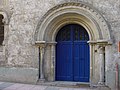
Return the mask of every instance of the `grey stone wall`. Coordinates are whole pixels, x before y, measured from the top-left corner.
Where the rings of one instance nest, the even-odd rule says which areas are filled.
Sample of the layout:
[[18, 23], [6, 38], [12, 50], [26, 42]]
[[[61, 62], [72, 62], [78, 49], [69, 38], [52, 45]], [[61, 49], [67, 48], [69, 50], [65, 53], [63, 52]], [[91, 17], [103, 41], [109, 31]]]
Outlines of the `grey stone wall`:
[[[48, 10], [57, 5], [61, 3], [73, 1], [81, 2], [86, 3], [93, 7], [97, 9], [105, 19], [107, 22], [109, 26], [111, 33], [113, 41], [112, 47], [110, 53], [109, 51], [110, 55], [108, 58], [110, 58], [110, 60], [105, 62], [107, 63], [106, 70], [106, 77], [107, 85], [108, 85], [113, 88], [115, 87], [115, 63], [118, 62], [120, 66], [120, 55], [118, 55], [118, 43], [120, 39], [120, 0], [8, 0], [10, 1], [5, 0], [1, 0], [2, 3], [0, 3], [0, 10], [7, 11], [9, 18], [9, 28], [6, 30], [7, 32], [6, 38], [7, 37], [5, 45], [5, 48], [2, 52], [0, 49], [0, 61], [2, 61], [6, 60], [6, 64], [4, 65], [11, 67], [11, 66], [14, 67], [21, 68], [19, 67], [29, 68], [33, 68], [35, 71], [38, 67], [38, 49], [34, 44], [34, 36], [37, 25], [40, 19]], [[34, 76], [37, 77], [37, 74]], [[3, 49], [3, 47], [0, 47], [1, 48]], [[30, 73], [25, 72], [28, 74]], [[9, 77], [5, 76], [7, 77], [6, 79]]]
[[[6, 63], [5, 50], [5, 46], [3, 45], [4, 46], [0, 46], [0, 66], [4, 66]], [[0, 0], [0, 12], [9, 12], [9, 7], [8, 2], [9, 4], [8, 0]]]
[[[19, 0], [10, 0], [10, 11], [12, 14], [10, 19], [9, 28], [9, 36], [8, 45], [10, 50], [8, 50], [9, 54], [9, 57], [17, 57], [19, 56], [13, 56], [12, 54], [24, 56], [28, 55], [32, 55], [34, 54], [36, 55], [35, 51], [35, 47], [33, 46], [34, 40], [34, 32], [39, 21], [42, 16], [51, 8], [58, 4], [69, 1], [81, 1], [89, 4], [94, 7], [98, 10], [99, 10], [102, 15], [106, 20], [108, 23], [113, 39], [113, 46], [112, 51], [115, 58], [118, 53], [117, 50], [117, 45], [120, 38], [119, 35], [120, 29], [119, 31], [120, 15], [120, 4], [119, 0], [91, 0], [93, 1], [87, 0], [34, 0], [36, 1], [30, 0], [23, 0], [25, 1]], [[7, 61], [11, 61], [10, 59]], [[21, 56], [20, 58], [22, 58]], [[19, 58], [15, 58], [17, 59]], [[19, 60], [15, 60], [17, 61]], [[20, 49], [22, 50], [19, 50]], [[14, 53], [11, 53], [12, 52]]]

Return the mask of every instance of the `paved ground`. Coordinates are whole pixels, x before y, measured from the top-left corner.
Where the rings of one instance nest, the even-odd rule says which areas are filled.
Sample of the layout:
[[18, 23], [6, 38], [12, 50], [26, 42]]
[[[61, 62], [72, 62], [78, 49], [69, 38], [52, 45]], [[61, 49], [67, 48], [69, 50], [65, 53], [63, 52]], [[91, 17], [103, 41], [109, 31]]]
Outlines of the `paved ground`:
[[0, 82], [0, 90], [94, 90], [96, 89], [91, 89], [88, 87], [71, 87], [73, 86], [69, 87], [70, 86], [66, 87], [61, 87], [51, 86], [45, 85], [47, 86], [43, 85], [34, 85], [26, 84], [14, 83], [4, 82]]

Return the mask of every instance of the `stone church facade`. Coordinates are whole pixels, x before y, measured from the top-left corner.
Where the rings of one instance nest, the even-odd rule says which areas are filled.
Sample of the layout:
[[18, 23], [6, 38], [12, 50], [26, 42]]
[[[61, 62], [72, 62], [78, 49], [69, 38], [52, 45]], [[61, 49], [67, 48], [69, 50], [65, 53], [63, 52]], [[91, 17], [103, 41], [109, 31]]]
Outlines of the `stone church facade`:
[[[119, 47], [120, 35], [120, 0], [0, 0], [0, 81], [6, 81], [26, 83], [36, 83], [39, 81], [51, 82], [62, 81], [68, 81], [72, 82], [76, 81], [74, 78], [76, 74], [73, 73], [77, 72], [79, 78], [79, 74], [87, 73], [88, 77], [88, 82], [83, 79], [77, 79], [77, 82], [82, 82], [90, 84], [92, 86], [100, 85], [107, 86], [114, 90], [118, 81], [119, 83], [120, 81], [119, 69], [117, 73], [116, 64], [117, 62], [119, 67], [120, 63]], [[86, 50], [86, 48], [81, 52], [82, 47], [79, 51], [79, 56], [74, 57], [76, 52], [78, 48], [76, 50], [72, 47], [77, 47], [75, 43], [77, 42], [73, 38], [70, 42], [74, 45], [68, 48], [68, 46], [64, 48], [63, 41], [57, 40], [60, 30], [62, 33], [62, 28], [68, 25], [70, 28], [71, 26], [70, 38], [74, 37], [74, 33], [73, 26], [77, 25], [85, 29], [85, 30], [88, 35], [89, 39], [83, 40], [87, 44], [89, 49], [82, 57], [82, 53]], [[73, 57], [69, 59], [73, 61], [70, 65], [69, 69], [65, 69], [65, 77], [68, 77], [69, 70], [72, 75], [72, 79], [68, 80], [61, 78], [55, 79], [60, 76], [62, 77], [61, 72], [63, 71], [59, 71], [59, 68], [63, 69], [67, 67], [68, 64], [63, 61], [67, 59], [62, 58], [65, 57], [70, 57]], [[85, 62], [81, 64], [73, 64], [77, 59], [72, 58], [82, 58], [88, 57], [88, 64]], [[70, 36], [66, 33], [59, 37], [63, 39], [65, 35], [68, 41], [67, 36]], [[83, 44], [80, 39], [77, 43], [78, 47]], [[68, 53], [70, 52], [73, 54], [68, 55], [64, 53]], [[83, 65], [84, 69], [81, 69], [81, 65]], [[87, 52], [89, 56], [85, 56]], [[70, 51], [68, 52], [69, 49], [75, 52]], [[86, 38], [85, 34], [83, 38]], [[66, 40], [66, 43], [70, 45]], [[86, 66], [89, 69], [85, 69]], [[60, 47], [62, 47], [62, 52]], [[71, 66], [73, 68], [70, 70]], [[66, 67], [63, 66], [66, 65]], [[78, 66], [79, 67], [73, 67]], [[58, 72], [58, 74], [55, 73]], [[70, 61], [65, 61], [68, 62]]]

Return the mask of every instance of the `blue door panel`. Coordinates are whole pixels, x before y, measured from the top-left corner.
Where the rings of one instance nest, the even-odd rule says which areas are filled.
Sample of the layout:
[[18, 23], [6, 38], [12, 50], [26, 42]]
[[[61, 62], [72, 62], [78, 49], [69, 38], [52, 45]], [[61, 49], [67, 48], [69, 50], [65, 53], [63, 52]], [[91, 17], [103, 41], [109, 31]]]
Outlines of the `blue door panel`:
[[85, 64], [86, 62], [85, 68], [86, 72], [85, 73], [85, 78], [88, 78], [88, 82], [89, 80], [89, 76], [90, 68], [89, 70], [90, 64], [90, 59], [89, 61], [90, 56], [89, 58], [89, 51], [90, 53], [89, 49], [89, 45], [88, 44], [84, 44], [85, 50], [85, 55], [86, 53], [85, 58]]
[[[74, 65], [74, 68], [73, 68], [74, 70], [73, 71], [74, 71], [74, 79], [75, 81], [79, 80], [80, 77], [80, 73], [78, 71], [80, 71], [81, 68], [80, 68], [79, 45], [77, 43], [76, 44], [74, 44], [74, 47], [73, 47], [74, 49], [73, 49], [74, 51], [73, 51], [73, 65]], [[82, 67], [82, 66], [81, 67]]]
[[[65, 29], [65, 27], [61, 29], [57, 36], [56, 54], [56, 80], [59, 81], [68, 81], [85, 82], [89, 82], [90, 68], [89, 69], [90, 65], [89, 66], [90, 62], [89, 47], [89, 46], [87, 42], [89, 38], [88, 34], [87, 33], [83, 27], [76, 25], [72, 24], [74, 25], [68, 25]], [[66, 32], [64, 31], [67, 30]]]
[[89, 80], [89, 76], [88, 71], [89, 67], [88, 62], [89, 58], [88, 60], [87, 58], [86, 54], [87, 55], [86, 51], [86, 47], [84, 43], [79, 42], [75, 42], [74, 45], [74, 50], [73, 48], [74, 52], [74, 56], [73, 54], [74, 58], [74, 61], [73, 59], [74, 63], [74, 81], [88, 82]]
[[72, 73], [72, 44], [71, 43], [67, 43], [63, 42], [65, 43], [58, 43], [57, 46], [57, 50], [58, 48], [59, 52], [57, 52], [57, 58], [56, 65], [57, 69], [56, 76], [56, 80], [61, 80], [62, 81], [63, 80], [68, 81], [73, 79], [72, 76], [73, 76]]

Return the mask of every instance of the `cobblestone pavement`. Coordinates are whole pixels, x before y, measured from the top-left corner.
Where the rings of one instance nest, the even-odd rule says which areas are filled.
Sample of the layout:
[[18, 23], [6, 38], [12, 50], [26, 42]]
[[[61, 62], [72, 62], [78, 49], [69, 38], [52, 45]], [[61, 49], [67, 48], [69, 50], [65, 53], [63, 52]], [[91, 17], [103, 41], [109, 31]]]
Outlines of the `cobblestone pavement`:
[[14, 83], [4, 82], [0, 82], [0, 90], [96, 90], [88, 87], [68, 87], [70, 86], [66, 87], [59, 87], [53, 86], [49, 86], [45, 85], [47, 86], [43, 85], [34, 85], [26, 84]]

